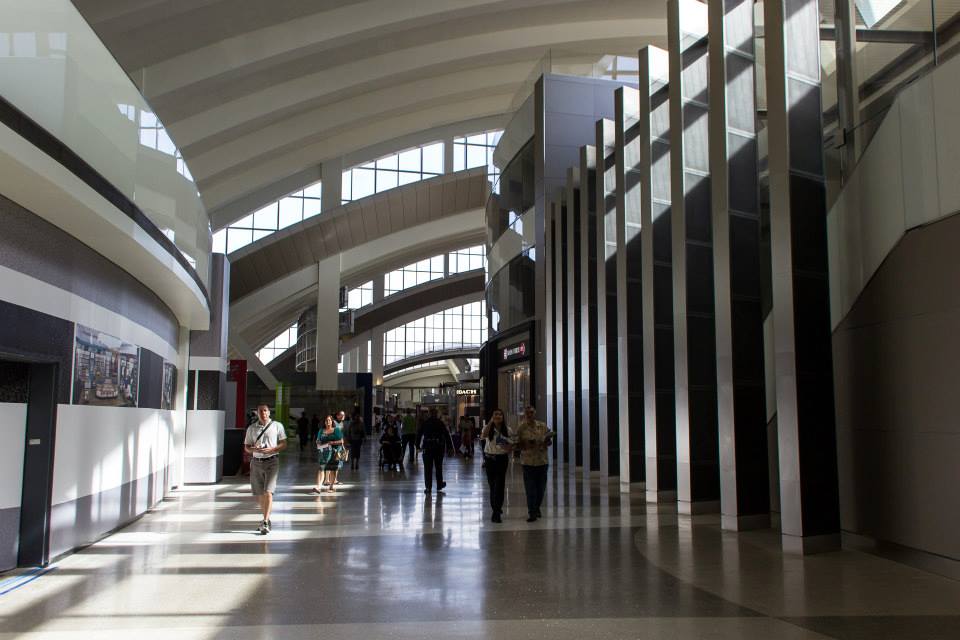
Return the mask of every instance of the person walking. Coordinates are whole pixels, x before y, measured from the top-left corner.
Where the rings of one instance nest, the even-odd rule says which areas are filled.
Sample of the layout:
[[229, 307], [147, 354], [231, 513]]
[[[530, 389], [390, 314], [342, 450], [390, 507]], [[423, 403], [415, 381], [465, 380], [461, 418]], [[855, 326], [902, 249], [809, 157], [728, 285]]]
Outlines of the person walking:
[[321, 420], [316, 413], [314, 413], [311, 420], [310, 434], [310, 442], [315, 442], [317, 438], [320, 428], [321, 424]]
[[408, 409], [402, 418], [400, 427], [401, 441], [401, 458], [400, 462], [401, 470], [403, 467], [403, 461], [406, 456], [407, 449], [409, 448], [410, 452], [409, 460], [414, 461], [416, 457], [416, 452], [415, 445], [417, 438], [417, 423], [412, 410]]
[[272, 528], [271, 517], [273, 498], [276, 488], [279, 466], [279, 453], [286, 448], [286, 433], [281, 424], [270, 419], [270, 408], [266, 405], [259, 405], [257, 409], [258, 420], [247, 427], [244, 443], [244, 450], [252, 456], [250, 472], [252, 493], [257, 499], [263, 517], [257, 531], [262, 535], [268, 534]]
[[309, 440], [309, 431], [310, 425], [304, 410], [297, 421], [297, 431], [301, 452], [307, 449]]
[[319, 468], [317, 474], [317, 486], [312, 489], [313, 493], [320, 494], [326, 484], [328, 491], [334, 492], [338, 473], [342, 466], [341, 452], [344, 448], [344, 439], [342, 431], [335, 423], [332, 416], [327, 415], [318, 436], [316, 445], [318, 453]]
[[547, 482], [548, 460], [547, 450], [551, 443], [553, 433], [547, 429], [546, 423], [536, 420], [536, 409], [529, 404], [525, 408], [523, 418], [517, 428], [517, 442], [520, 450], [528, 512], [527, 522], [533, 522], [541, 517], [541, 506], [544, 496]]
[[347, 429], [347, 433], [350, 445], [350, 456], [351, 470], [359, 470], [359, 457], [362, 445], [366, 435], [363, 418], [358, 413], [350, 422]]
[[429, 413], [429, 417], [423, 421], [417, 434], [416, 446], [423, 451], [425, 493], [430, 494], [432, 490], [432, 476], [435, 471], [438, 494], [442, 491], [446, 485], [443, 479], [442, 467], [446, 449], [453, 449], [453, 444], [449, 431], [443, 422], [438, 417], [436, 408], [432, 408]]
[[461, 445], [460, 449], [465, 459], [472, 459], [474, 454], [474, 423], [472, 418], [465, 416], [461, 416], [458, 426], [461, 438]]
[[490, 420], [484, 427], [481, 434], [481, 439], [485, 440], [484, 452], [485, 468], [490, 492], [490, 505], [492, 509], [492, 522], [497, 523], [502, 522], [502, 513], [505, 491], [506, 474], [509, 462], [510, 454], [513, 450], [512, 436], [505, 420], [502, 410], [495, 409]]
[[[347, 416], [346, 412], [340, 409], [337, 413], [334, 419], [334, 424], [340, 431], [343, 436], [347, 435], [351, 420]], [[342, 480], [336, 479], [335, 484], [342, 484]], [[346, 440], [344, 440], [343, 446], [346, 446]], [[340, 465], [342, 469], [342, 459]]]

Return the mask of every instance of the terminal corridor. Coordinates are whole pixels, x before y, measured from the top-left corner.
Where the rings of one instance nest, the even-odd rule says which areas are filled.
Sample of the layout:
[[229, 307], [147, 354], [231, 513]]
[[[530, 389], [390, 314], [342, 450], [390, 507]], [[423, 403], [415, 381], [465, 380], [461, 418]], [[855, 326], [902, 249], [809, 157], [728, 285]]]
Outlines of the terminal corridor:
[[622, 495], [594, 481], [583, 482], [552, 468], [543, 519], [527, 525], [520, 465], [511, 464], [504, 524], [491, 524], [481, 460], [447, 459], [445, 495], [422, 493], [422, 460], [402, 473], [377, 470], [375, 445], [365, 447], [360, 471], [345, 470], [336, 494], [311, 495], [315, 465], [306, 455], [289, 450], [284, 454], [271, 534], [256, 535], [258, 516], [244, 478], [226, 478], [222, 484], [190, 487], [176, 492], [139, 520], [40, 573], [8, 574], [0, 585], [0, 638], [224, 638], [544, 638], [847, 638], [960, 638], [960, 583], [867, 554], [847, 551], [802, 557], [782, 554], [776, 531], [734, 534], [720, 531], [718, 516], [677, 517], [674, 509], [647, 505], [640, 494]]

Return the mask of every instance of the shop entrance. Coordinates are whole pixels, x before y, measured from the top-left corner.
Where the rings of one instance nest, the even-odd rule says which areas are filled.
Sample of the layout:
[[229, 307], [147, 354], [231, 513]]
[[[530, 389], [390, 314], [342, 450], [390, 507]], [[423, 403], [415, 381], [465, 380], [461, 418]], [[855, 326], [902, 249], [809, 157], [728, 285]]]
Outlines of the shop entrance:
[[505, 415], [505, 420], [510, 428], [515, 428], [519, 419], [526, 405], [530, 403], [530, 366], [528, 362], [524, 362], [501, 368], [498, 373], [498, 401]]

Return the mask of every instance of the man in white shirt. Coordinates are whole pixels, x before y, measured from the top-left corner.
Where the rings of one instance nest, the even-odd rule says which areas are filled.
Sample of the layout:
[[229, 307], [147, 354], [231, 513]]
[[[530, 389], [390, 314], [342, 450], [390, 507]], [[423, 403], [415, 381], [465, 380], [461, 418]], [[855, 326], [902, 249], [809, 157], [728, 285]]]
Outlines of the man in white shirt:
[[270, 532], [272, 524], [270, 520], [274, 493], [276, 488], [279, 466], [279, 452], [286, 448], [286, 434], [282, 425], [270, 419], [270, 408], [266, 405], [259, 405], [257, 409], [258, 420], [250, 425], [247, 429], [244, 443], [245, 451], [252, 456], [250, 471], [252, 494], [257, 497], [263, 518], [258, 530], [262, 536]]

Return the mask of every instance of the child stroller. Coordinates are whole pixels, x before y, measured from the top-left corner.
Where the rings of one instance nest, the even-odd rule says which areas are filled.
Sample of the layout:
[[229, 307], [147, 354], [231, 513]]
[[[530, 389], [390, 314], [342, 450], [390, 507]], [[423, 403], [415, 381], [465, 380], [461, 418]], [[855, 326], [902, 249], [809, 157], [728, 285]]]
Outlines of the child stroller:
[[402, 468], [401, 445], [398, 437], [394, 440], [384, 436], [380, 442], [381, 444], [379, 452], [379, 466], [381, 470], [389, 470], [395, 468], [398, 470]]

